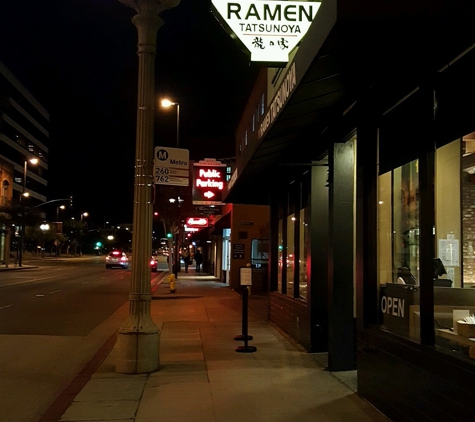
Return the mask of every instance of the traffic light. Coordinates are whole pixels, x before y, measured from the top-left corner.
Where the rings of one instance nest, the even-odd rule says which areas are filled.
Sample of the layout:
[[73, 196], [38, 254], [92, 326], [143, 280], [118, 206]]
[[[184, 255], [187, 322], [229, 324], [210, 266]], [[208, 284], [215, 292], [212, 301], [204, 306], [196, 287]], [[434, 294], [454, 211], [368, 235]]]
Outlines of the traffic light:
[[172, 233], [167, 233], [167, 238], [170, 239], [173, 237]]
[[97, 248], [101, 248], [102, 246], [102, 242], [98, 241], [98, 243], [97, 241], [95, 245], [96, 247]]

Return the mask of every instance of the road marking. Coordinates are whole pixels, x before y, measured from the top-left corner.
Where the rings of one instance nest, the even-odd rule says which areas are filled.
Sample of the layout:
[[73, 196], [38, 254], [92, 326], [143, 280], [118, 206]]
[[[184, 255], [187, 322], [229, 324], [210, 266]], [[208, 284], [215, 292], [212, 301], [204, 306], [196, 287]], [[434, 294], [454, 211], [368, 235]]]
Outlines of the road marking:
[[2, 307], [0, 307], [0, 309], [2, 309], [7, 308], [12, 306], [12, 304], [8, 305], [6, 305]]
[[50, 295], [61, 291], [60, 289], [58, 290], [49, 292]]
[[46, 295], [42, 294], [37, 294], [36, 297], [43, 297]]
[[16, 282], [4, 284], [0, 284], [0, 287], [3, 287], [15, 285], [30, 283], [34, 282], [47, 280], [57, 278], [64, 277], [64, 275], [59, 275], [55, 276], [40, 278], [29, 280]]

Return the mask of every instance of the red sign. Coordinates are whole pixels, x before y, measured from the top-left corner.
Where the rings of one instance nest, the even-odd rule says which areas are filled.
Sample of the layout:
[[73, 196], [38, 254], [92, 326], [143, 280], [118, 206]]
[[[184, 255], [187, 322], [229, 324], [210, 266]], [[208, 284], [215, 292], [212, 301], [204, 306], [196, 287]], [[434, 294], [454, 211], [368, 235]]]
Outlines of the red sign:
[[194, 164], [193, 173], [193, 180], [192, 201], [194, 205], [222, 205], [222, 192], [225, 186], [226, 165], [218, 161], [214, 161], [207, 159], [206, 161], [202, 161]]
[[187, 227], [194, 228], [201, 228], [208, 227], [208, 218], [202, 217], [190, 217], [186, 219], [186, 223]]

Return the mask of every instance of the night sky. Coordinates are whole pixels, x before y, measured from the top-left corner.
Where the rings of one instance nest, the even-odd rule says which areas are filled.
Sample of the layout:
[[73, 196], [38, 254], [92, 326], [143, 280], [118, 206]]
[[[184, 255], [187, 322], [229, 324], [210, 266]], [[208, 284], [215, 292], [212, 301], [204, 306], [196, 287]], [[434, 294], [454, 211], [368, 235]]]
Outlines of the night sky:
[[[105, 221], [119, 223], [132, 222], [138, 61], [137, 52], [137, 31], [131, 20], [136, 11], [115, 0], [4, 0], [0, 6], [0, 59], [50, 113], [49, 200], [73, 195], [77, 213], [89, 211], [90, 221], [100, 224]], [[156, 84], [157, 99], [166, 96], [180, 104], [180, 147], [190, 149], [190, 159], [234, 157], [234, 132], [257, 73], [257, 68], [223, 29], [210, 11], [210, 0], [182, 0], [178, 6], [160, 14], [165, 23], [159, 30], [157, 39]], [[176, 108], [162, 109], [157, 106], [155, 136], [155, 146], [176, 146]]]

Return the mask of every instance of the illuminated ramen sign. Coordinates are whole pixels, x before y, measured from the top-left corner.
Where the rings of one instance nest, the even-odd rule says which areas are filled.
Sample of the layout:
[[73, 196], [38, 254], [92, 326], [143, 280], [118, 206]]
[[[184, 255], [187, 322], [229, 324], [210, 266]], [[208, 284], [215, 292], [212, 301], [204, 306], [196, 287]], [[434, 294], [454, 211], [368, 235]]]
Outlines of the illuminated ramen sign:
[[274, 1], [256, 0], [252, 1], [240, 0], [231, 1], [227, 0], [212, 0], [212, 4], [217, 12], [218, 17], [243, 44], [251, 54], [251, 61], [275, 63], [286, 63], [289, 59], [289, 53], [296, 47], [308, 30], [322, 2], [304, 1]]
[[218, 161], [211, 161], [201, 161], [194, 164], [193, 177], [192, 203], [195, 205], [222, 205], [222, 192], [225, 186], [225, 181], [226, 165]]

